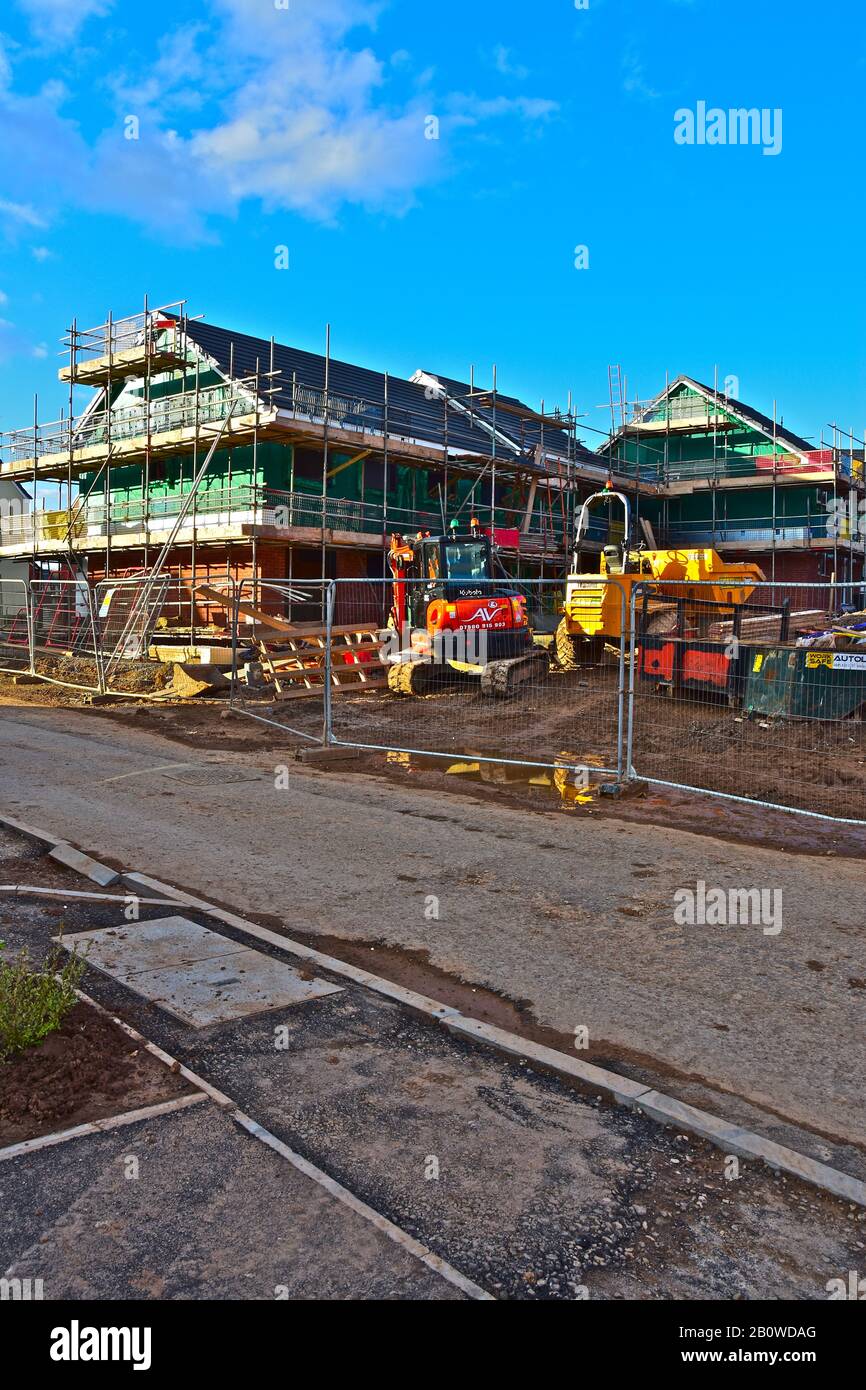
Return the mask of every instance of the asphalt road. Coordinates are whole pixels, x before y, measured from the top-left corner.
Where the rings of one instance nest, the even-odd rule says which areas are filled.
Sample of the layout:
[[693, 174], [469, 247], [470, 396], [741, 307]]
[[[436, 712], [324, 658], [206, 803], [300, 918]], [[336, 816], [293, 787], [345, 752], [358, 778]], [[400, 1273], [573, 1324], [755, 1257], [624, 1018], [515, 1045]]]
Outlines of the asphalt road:
[[[329, 995], [195, 1030], [172, 1015], [161, 1002], [89, 966], [84, 990], [232, 1099], [246, 1114], [493, 1296], [508, 1299], [825, 1299], [829, 1282], [862, 1265], [866, 1212], [751, 1162], [732, 1172], [724, 1152], [568, 1083], [450, 1033], [394, 1002], [342, 979]], [[0, 1161], [0, 1276], [42, 1281], [46, 1298], [314, 1298], [455, 1299], [462, 1293], [217, 1109], [208, 1102]], [[37, 960], [61, 925], [68, 934], [118, 927], [117, 947], [134, 943], [141, 924], [121, 922], [117, 906], [80, 900], [0, 897], [0, 930], [11, 952], [25, 946]], [[61, 888], [82, 882], [9, 834], [0, 831], [0, 870]], [[219, 926], [238, 945], [249, 941], [237, 927]], [[142, 906], [142, 922], [164, 915], [164, 908]], [[268, 944], [262, 953], [281, 960], [280, 947]]]
[[[141, 725], [64, 710], [5, 705], [0, 722], [3, 806], [93, 852], [293, 929], [429, 952], [430, 962], [447, 973], [524, 1003], [540, 1022], [567, 1035], [588, 1028], [591, 1057], [622, 1070], [863, 1176], [866, 944], [863, 929], [863, 865], [856, 859], [796, 855], [615, 819], [531, 812], [477, 801], [443, 781], [442, 790], [422, 789], [339, 770], [322, 772], [292, 762], [287, 779], [273, 776], [288, 749], [212, 754], [176, 743]], [[712, 887], [782, 890], [782, 930], [767, 935], [761, 925], [676, 925], [675, 893], [702, 881]], [[198, 786], [177, 779], [213, 760], [219, 763]]]

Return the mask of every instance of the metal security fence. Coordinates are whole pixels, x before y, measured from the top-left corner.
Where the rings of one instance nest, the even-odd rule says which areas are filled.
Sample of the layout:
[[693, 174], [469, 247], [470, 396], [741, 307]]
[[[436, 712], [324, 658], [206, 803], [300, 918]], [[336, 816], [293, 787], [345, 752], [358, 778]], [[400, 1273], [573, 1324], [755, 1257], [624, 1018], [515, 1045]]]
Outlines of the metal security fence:
[[631, 596], [627, 765], [631, 775], [658, 782], [846, 820], [866, 820], [866, 609], [854, 607], [859, 596], [848, 586], [761, 583], [733, 589], [712, 584], [655, 583], [635, 587]]
[[[550, 580], [465, 579], [444, 588], [434, 579], [334, 582], [326, 737], [334, 744], [370, 750], [390, 750], [412, 756], [559, 769], [620, 775], [623, 771], [627, 609], [624, 591], [616, 581], [600, 581], [618, 610], [619, 644], [585, 644], [567, 657], [557, 653], [556, 631], [563, 586]], [[371, 692], [363, 701], [350, 696], [362, 686]], [[466, 597], [451, 600], [447, 594], [455, 588]]]
[[330, 643], [334, 607], [334, 583], [325, 580], [295, 581], [252, 578], [240, 581], [232, 588], [232, 653], [230, 706], [234, 711], [309, 742], [326, 742], [327, 736], [328, 685], [333, 680]]
[[[135, 697], [168, 695], [173, 684], [177, 669], [174, 663], [193, 662], [200, 646], [208, 639], [196, 637], [197, 617], [207, 613], [207, 599], [198, 604], [194, 584], [163, 573], [154, 579], [147, 574], [101, 579], [93, 589], [94, 620], [104, 693]], [[227, 619], [232, 608], [227, 600]]]
[[54, 577], [0, 581], [0, 671], [25, 671], [47, 683], [86, 692], [131, 694], [150, 693], [153, 682], [140, 668], [149, 664], [150, 642], [170, 585], [168, 579], [150, 586], [145, 576], [103, 580], [92, 586], [86, 577]]
[[215, 579], [207, 585], [174, 578], [162, 588], [141, 575], [91, 584], [83, 577], [0, 581], [0, 672], [33, 674], [48, 682], [80, 690], [135, 696], [223, 695], [233, 711], [267, 725], [289, 744], [308, 742], [371, 751], [454, 771], [477, 767], [487, 780], [509, 780], [523, 769], [540, 769], [555, 786], [639, 780], [862, 824], [866, 821], [866, 600], [860, 585], [767, 583], [729, 569], [716, 581], [657, 581], [648, 576], [587, 574], [574, 581], [490, 579], [468, 571], [446, 585], [426, 566], [426, 577], [322, 579]]
[[[404, 581], [403, 611], [411, 621], [400, 631], [392, 583], [375, 580], [331, 585], [325, 739], [331, 743], [406, 757], [574, 770], [704, 792], [840, 820], [866, 823], [866, 611], [851, 585], [777, 584], [727, 578], [721, 583], [641, 581], [590, 576], [582, 601], [605, 615], [603, 636], [570, 640], [575, 614], [562, 626], [562, 587], [548, 581], [478, 583], [477, 608], [485, 610], [490, 648], [468, 651], [453, 643], [432, 644], [428, 625], [412, 624], [413, 600], [425, 608], [432, 582]], [[515, 659], [510, 646], [497, 647], [496, 604], [519, 589], [525, 599], [533, 648], [513, 681], [494, 669]], [[341, 664], [366, 667], [366, 677], [349, 677], [355, 692], [345, 692], [339, 673]]]
[[103, 690], [102, 656], [97, 631], [94, 591], [85, 579], [51, 577], [30, 581], [28, 586], [31, 627], [31, 671], [48, 683], [88, 691]]
[[0, 670], [12, 673], [27, 672], [31, 667], [31, 652], [32, 646], [28, 589], [25, 580], [0, 578]]

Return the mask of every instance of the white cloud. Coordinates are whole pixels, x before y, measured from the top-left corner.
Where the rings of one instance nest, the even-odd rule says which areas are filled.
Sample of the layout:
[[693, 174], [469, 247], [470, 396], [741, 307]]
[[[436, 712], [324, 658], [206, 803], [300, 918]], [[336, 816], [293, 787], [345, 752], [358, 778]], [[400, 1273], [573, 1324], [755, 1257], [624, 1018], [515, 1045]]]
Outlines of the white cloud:
[[528, 69], [524, 66], [513, 62], [511, 50], [500, 43], [493, 50], [493, 62], [497, 71], [506, 76], [522, 80], [528, 76]]
[[12, 79], [12, 68], [10, 59], [7, 50], [7, 46], [10, 42], [6, 36], [0, 34], [0, 95], [10, 87]]
[[492, 119], [513, 116], [534, 123], [545, 121], [559, 111], [559, 104], [554, 100], [522, 97], [510, 98], [502, 96], [490, 99], [480, 98], [476, 95], [452, 94], [447, 103], [453, 124], [461, 126], [475, 126]]
[[[367, 0], [292, 0], [287, 11], [263, 0], [212, 0], [208, 24], [186, 23], [162, 36], [155, 54], [126, 71], [115, 69], [109, 85], [116, 110], [112, 124], [90, 143], [64, 112], [67, 94], [61, 83], [47, 83], [35, 97], [0, 91], [0, 141], [17, 149], [7, 194], [36, 215], [70, 206], [128, 216], [178, 238], [204, 238], [213, 215], [233, 216], [244, 200], [259, 200], [266, 210], [285, 209], [328, 220], [346, 203], [399, 214], [411, 206], [421, 188], [445, 176], [457, 157], [447, 138], [454, 131], [505, 120], [534, 129], [559, 108], [545, 98], [433, 94], [433, 71], [414, 82], [400, 51], [380, 59], [363, 37], [373, 38], [381, 4]], [[30, 13], [59, 27], [63, 12], [74, 8], [64, 0], [19, 0]], [[441, 139], [425, 139], [425, 118], [432, 114], [442, 117]], [[76, 0], [75, 12], [98, 13], [105, 0]], [[126, 116], [137, 116], [139, 139], [123, 139]], [[31, 190], [46, 189], [44, 204]], [[465, 165], [465, 142], [458, 156]]]
[[28, 203], [20, 203], [0, 198], [0, 215], [34, 228], [43, 228], [46, 224], [45, 219]]
[[30, 355], [33, 346], [26, 334], [19, 330], [15, 323], [4, 318], [0, 317], [0, 363], [6, 362], [16, 357]]
[[625, 53], [622, 66], [623, 76], [623, 88], [625, 92], [649, 100], [653, 100], [659, 97], [660, 93], [650, 85], [646, 78], [644, 64], [635, 50], [630, 47]]
[[114, 0], [18, 0], [19, 7], [24, 11], [37, 38], [51, 45], [62, 45], [74, 39], [86, 21], [93, 17], [106, 15]]
[[15, 358], [29, 357], [34, 358], [47, 358], [49, 354], [48, 346], [43, 343], [35, 343], [26, 331], [18, 327], [15, 323], [4, 318], [0, 318], [0, 363], [7, 362]]

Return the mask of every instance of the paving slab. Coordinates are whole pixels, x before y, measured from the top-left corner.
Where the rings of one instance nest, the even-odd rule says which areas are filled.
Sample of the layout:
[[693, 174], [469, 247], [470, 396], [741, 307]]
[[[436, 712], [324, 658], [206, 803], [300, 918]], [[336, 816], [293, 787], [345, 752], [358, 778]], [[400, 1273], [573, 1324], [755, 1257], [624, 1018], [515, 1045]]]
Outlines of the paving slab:
[[340, 987], [315, 977], [306, 978], [289, 965], [251, 949], [178, 915], [128, 926], [73, 933], [62, 938], [67, 949], [77, 948], [84, 954], [89, 965], [114, 978], [194, 1028], [200, 1028], [340, 992]]
[[183, 916], [173, 915], [117, 928], [107, 928], [64, 935], [64, 944], [75, 944], [86, 956], [88, 963], [125, 981], [142, 972], [186, 965], [243, 950], [243, 946]]

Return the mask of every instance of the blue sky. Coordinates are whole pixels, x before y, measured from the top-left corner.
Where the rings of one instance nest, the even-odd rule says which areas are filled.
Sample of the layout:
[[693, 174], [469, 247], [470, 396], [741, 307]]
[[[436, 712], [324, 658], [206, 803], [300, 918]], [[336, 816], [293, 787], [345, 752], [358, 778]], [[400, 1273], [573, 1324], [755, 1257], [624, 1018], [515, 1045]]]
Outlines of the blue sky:
[[[631, 397], [648, 398], [663, 386], [665, 372], [737, 378], [742, 397], [810, 437], [831, 419], [860, 433], [866, 421], [863, 260], [866, 25], [861, 6], [836, 0], [819, 8], [802, 0], [594, 0], [579, 10], [573, 0], [438, 0], [58, 0], [6, 0], [0, 26], [0, 429], [27, 424], [36, 390], [44, 419], [58, 415], [67, 398], [56, 378], [58, 339], [73, 315], [84, 325], [140, 309], [145, 291], [154, 305], [186, 297], [190, 314], [319, 351], [330, 320], [334, 355], [399, 374], [426, 369], [487, 380], [496, 361], [500, 389], [552, 407], [572, 391], [589, 427], [605, 428], [608, 363], [622, 363]], [[768, 156], [759, 145], [679, 145], [674, 140], [675, 112], [707, 107], [782, 110], [782, 149]], [[275, 247], [289, 247], [289, 270], [275, 269]], [[589, 247], [589, 268], [574, 268], [578, 245]], [[438, 139], [425, 139], [430, 115], [438, 118]]]

